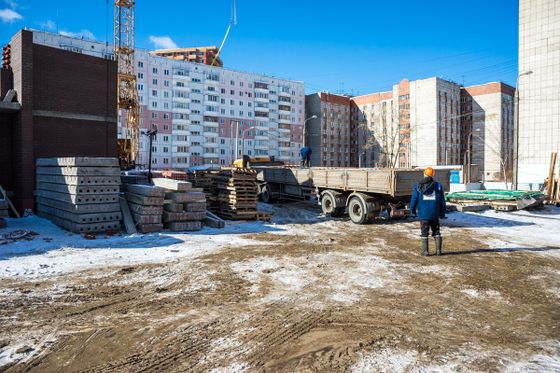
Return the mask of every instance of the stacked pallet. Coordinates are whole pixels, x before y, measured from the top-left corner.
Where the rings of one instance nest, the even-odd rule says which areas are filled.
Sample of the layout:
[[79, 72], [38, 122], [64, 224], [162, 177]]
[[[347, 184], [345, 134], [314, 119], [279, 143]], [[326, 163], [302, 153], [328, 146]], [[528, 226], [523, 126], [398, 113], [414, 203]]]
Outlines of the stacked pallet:
[[257, 207], [258, 189], [256, 176], [256, 172], [252, 170], [230, 169], [220, 171], [216, 180], [216, 184], [218, 192], [219, 209], [218, 214], [221, 217], [233, 220], [255, 219], [257, 216]]
[[162, 220], [165, 189], [156, 186], [136, 184], [127, 184], [125, 196], [136, 227], [139, 232], [143, 233], [160, 232], [163, 228]]
[[202, 189], [192, 188], [192, 184], [189, 182], [163, 178], [156, 178], [152, 180], [155, 185], [165, 190], [165, 198], [163, 208], [163, 220], [165, 228], [175, 232], [182, 231], [196, 231], [202, 229], [202, 220], [206, 218], [206, 201], [204, 193]]
[[188, 174], [188, 179], [192, 184], [196, 188], [200, 188], [203, 190], [206, 197], [207, 206], [207, 210], [217, 214], [219, 210], [218, 191], [216, 185], [216, 181], [218, 177], [218, 172], [214, 171], [204, 170], [200, 171], [198, 170]]
[[119, 199], [120, 168], [116, 158], [69, 157], [71, 158], [37, 158], [36, 171], [37, 188], [36, 192], [37, 202], [37, 212], [39, 216], [49, 219], [58, 226], [76, 233], [100, 232], [110, 230], [119, 230], [122, 217], [120, 210]]

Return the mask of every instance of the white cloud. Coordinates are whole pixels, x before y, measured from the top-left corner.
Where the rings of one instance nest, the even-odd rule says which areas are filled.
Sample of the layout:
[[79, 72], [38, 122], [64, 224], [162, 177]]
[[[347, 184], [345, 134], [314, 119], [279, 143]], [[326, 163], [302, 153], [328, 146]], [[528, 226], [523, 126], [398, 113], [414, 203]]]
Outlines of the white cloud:
[[51, 31], [54, 31], [56, 28], [56, 23], [51, 20], [47, 20], [43, 22], [40, 22], [40, 26], [44, 29]]
[[5, 23], [11, 23], [18, 20], [23, 18], [23, 16], [15, 11], [11, 9], [0, 9], [0, 19]]
[[84, 29], [78, 32], [63, 31], [65, 30], [58, 31], [60, 35], [66, 36], [85, 39], [96, 40], [94, 34], [90, 31], [86, 29]]
[[5, 2], [9, 5], [11, 9], [16, 9], [19, 5], [17, 1], [15, 0], [5, 0]]
[[171, 49], [176, 48], [178, 47], [176, 43], [168, 36], [157, 36], [151, 35], [150, 37], [149, 35], [149, 40], [153, 43], [156, 48], [161, 49]]

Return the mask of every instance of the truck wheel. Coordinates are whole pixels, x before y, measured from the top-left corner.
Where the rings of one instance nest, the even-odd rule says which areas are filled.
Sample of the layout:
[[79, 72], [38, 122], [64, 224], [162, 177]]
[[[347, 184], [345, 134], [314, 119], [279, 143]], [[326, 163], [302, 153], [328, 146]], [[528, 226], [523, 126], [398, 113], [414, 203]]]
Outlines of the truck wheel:
[[366, 223], [369, 219], [366, 209], [361, 200], [357, 197], [352, 197], [348, 204], [348, 213], [352, 222], [356, 224], [362, 224]]
[[269, 186], [268, 185], [264, 185], [262, 188], [261, 193], [260, 195], [263, 202], [269, 204], [276, 202], [276, 198], [274, 197], [273, 196]]
[[321, 206], [322, 210], [325, 215], [329, 215], [333, 217], [341, 217], [344, 213], [344, 207], [337, 207], [337, 202], [333, 193], [326, 191], [328, 192], [324, 192], [321, 198]]

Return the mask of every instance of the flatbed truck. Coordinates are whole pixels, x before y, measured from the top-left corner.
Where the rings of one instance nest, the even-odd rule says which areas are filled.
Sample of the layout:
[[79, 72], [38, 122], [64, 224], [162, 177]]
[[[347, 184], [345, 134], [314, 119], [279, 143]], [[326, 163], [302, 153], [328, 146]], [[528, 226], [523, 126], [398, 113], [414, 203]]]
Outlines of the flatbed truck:
[[[420, 169], [378, 168], [332, 168], [320, 167], [302, 168], [283, 166], [255, 166], [259, 188], [259, 195], [263, 202], [272, 203], [281, 198], [311, 200], [316, 199], [325, 214], [336, 217], [342, 216], [347, 213], [352, 221], [357, 224], [364, 224], [370, 222], [384, 210], [388, 211], [391, 218], [406, 216], [406, 211], [414, 185], [422, 179], [424, 172]], [[436, 170], [434, 178], [441, 183], [445, 191], [449, 191], [449, 170]]]

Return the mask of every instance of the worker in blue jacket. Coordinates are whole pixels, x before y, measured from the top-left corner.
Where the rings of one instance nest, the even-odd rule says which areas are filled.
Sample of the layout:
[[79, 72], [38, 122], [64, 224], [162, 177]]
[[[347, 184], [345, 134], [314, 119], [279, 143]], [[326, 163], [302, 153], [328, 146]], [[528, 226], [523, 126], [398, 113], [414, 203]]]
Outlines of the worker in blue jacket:
[[418, 216], [421, 222], [422, 255], [426, 256], [429, 255], [428, 237], [430, 228], [435, 241], [436, 247], [436, 255], [441, 255], [442, 251], [442, 238], [440, 232], [440, 218], [445, 218], [446, 205], [444, 193], [442, 185], [433, 179], [434, 171], [430, 166], [424, 170], [424, 177], [419, 183], [414, 186], [410, 206], [411, 213]]
[[302, 167], [310, 167], [310, 159], [312, 152], [311, 148], [307, 146], [305, 146], [300, 149], [301, 163]]

